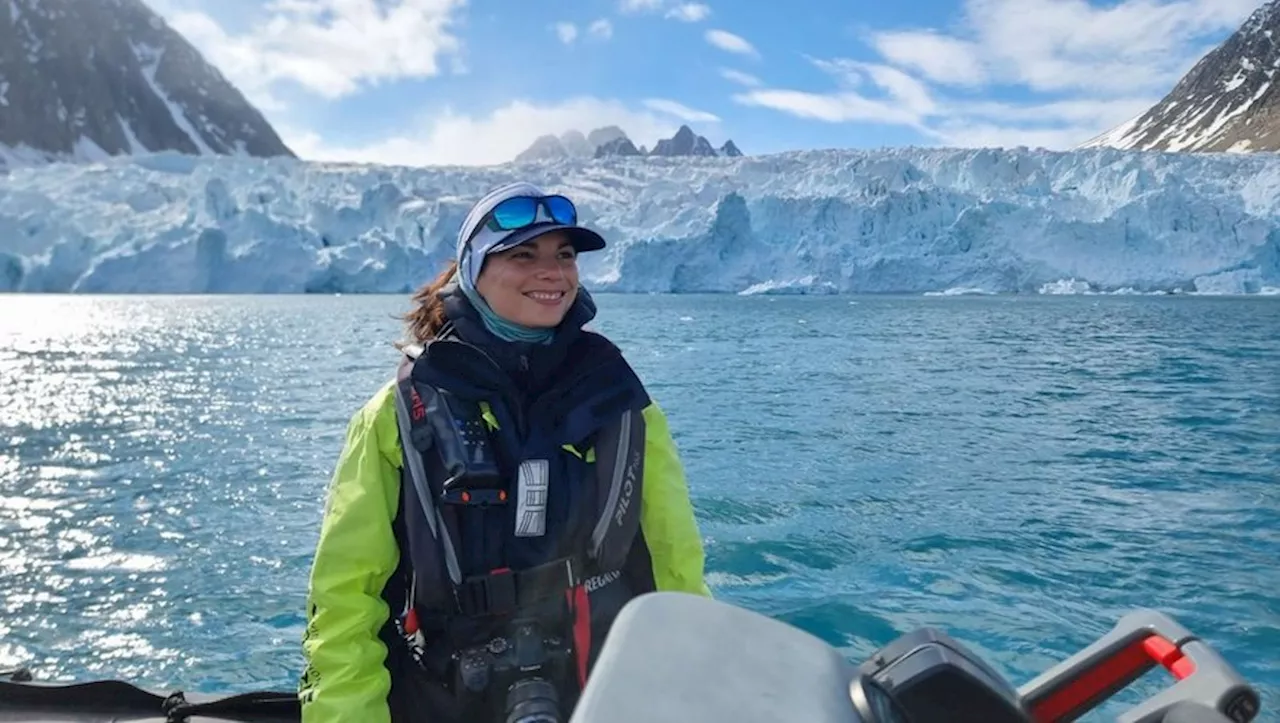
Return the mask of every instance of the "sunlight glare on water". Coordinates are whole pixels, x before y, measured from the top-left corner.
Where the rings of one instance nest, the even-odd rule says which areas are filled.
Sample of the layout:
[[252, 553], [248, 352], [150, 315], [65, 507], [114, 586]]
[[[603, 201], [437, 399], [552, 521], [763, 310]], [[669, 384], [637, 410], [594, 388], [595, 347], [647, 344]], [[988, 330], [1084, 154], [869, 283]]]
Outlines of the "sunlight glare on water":
[[[946, 627], [1019, 684], [1094, 639], [1127, 610], [1148, 605], [1166, 610], [1217, 646], [1263, 691], [1267, 709], [1280, 711], [1280, 304], [1273, 299], [1085, 298], [764, 298], [606, 295], [594, 326], [619, 343], [667, 414], [685, 461], [716, 595], [799, 625], [859, 659], [917, 624]], [[27, 664], [40, 679], [123, 677], [153, 687], [208, 691], [291, 688], [296, 684], [306, 585], [328, 478], [351, 416], [394, 372], [402, 297], [69, 297], [0, 295], [0, 629], [0, 667]]]

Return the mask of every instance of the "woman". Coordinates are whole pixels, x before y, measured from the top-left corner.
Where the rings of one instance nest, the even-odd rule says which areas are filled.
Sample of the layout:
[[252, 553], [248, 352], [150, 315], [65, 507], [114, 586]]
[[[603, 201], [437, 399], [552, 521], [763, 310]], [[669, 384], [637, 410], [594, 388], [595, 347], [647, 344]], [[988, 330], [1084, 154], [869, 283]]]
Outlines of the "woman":
[[[661, 411], [613, 344], [582, 327], [596, 314], [590, 294], [579, 287], [576, 255], [605, 247], [600, 235], [579, 225], [572, 202], [519, 182], [492, 191], [472, 208], [460, 230], [454, 263], [414, 296], [415, 308], [406, 316], [411, 340], [395, 381], [386, 385], [352, 419], [330, 489], [310, 580], [304, 655], [308, 664], [299, 689], [305, 723], [489, 720], [513, 707], [557, 706], [566, 720], [614, 615], [627, 600], [648, 590], [675, 590], [710, 596], [703, 574], [704, 555], [680, 460]], [[541, 670], [519, 672], [506, 664], [512, 651], [539, 652], [529, 641], [548, 641], [537, 657]]]

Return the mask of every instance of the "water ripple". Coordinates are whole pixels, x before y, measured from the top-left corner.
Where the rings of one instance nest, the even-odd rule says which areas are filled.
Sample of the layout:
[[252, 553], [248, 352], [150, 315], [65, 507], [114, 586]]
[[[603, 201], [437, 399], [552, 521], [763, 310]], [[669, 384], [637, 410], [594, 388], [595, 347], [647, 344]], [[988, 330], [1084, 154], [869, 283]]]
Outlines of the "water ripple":
[[[716, 594], [803, 626], [858, 659], [915, 625], [944, 626], [1018, 683], [1070, 654], [1136, 606], [1166, 609], [1215, 644], [1262, 688], [1267, 710], [1280, 709], [1280, 308], [1274, 300], [1142, 299], [606, 297], [595, 326], [618, 341], [667, 413], [687, 466]], [[393, 371], [399, 297], [9, 297], [0, 298], [0, 576], [0, 665], [28, 664], [42, 677], [127, 676], [153, 686], [212, 691], [295, 685], [306, 580], [327, 479], [350, 415]]]

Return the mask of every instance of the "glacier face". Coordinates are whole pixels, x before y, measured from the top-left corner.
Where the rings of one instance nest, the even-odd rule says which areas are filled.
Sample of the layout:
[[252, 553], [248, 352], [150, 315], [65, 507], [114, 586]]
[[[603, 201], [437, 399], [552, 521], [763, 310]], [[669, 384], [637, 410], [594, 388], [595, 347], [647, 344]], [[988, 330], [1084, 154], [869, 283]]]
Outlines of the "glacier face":
[[1047, 286], [1095, 291], [1257, 293], [1280, 287], [1280, 158], [1270, 155], [1167, 154], [1098, 149], [1070, 151], [904, 148], [872, 151], [809, 151], [738, 158], [655, 158], [573, 159], [478, 168], [414, 168], [315, 163], [286, 158], [196, 157], [167, 153], [14, 170], [0, 177], [0, 290], [59, 292], [405, 292], [432, 277], [452, 255], [455, 233], [471, 202], [490, 188], [518, 177], [575, 198], [585, 221], [610, 239], [609, 249], [582, 257], [583, 280], [592, 289], [631, 292], [728, 292], [732, 293], [937, 292], [951, 289], [1038, 293]]

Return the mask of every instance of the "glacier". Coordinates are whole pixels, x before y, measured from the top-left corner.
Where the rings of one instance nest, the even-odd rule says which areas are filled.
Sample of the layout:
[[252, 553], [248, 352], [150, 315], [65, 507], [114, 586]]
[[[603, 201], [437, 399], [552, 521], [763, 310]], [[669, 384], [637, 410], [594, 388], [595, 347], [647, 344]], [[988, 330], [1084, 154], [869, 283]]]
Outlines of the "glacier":
[[8, 169], [0, 178], [0, 291], [104, 293], [405, 293], [433, 277], [452, 255], [456, 231], [471, 202], [495, 185], [522, 178], [574, 198], [584, 220], [611, 241], [607, 250], [581, 257], [582, 282], [592, 290], [624, 292], [807, 293], [1143, 293], [1274, 294], [1280, 285], [1280, 158], [1273, 154], [1178, 154], [1101, 148], [1080, 150], [896, 148], [875, 150], [818, 150], [733, 158], [642, 158], [564, 159], [483, 167], [403, 167], [312, 162], [290, 158], [198, 157], [169, 152]]

